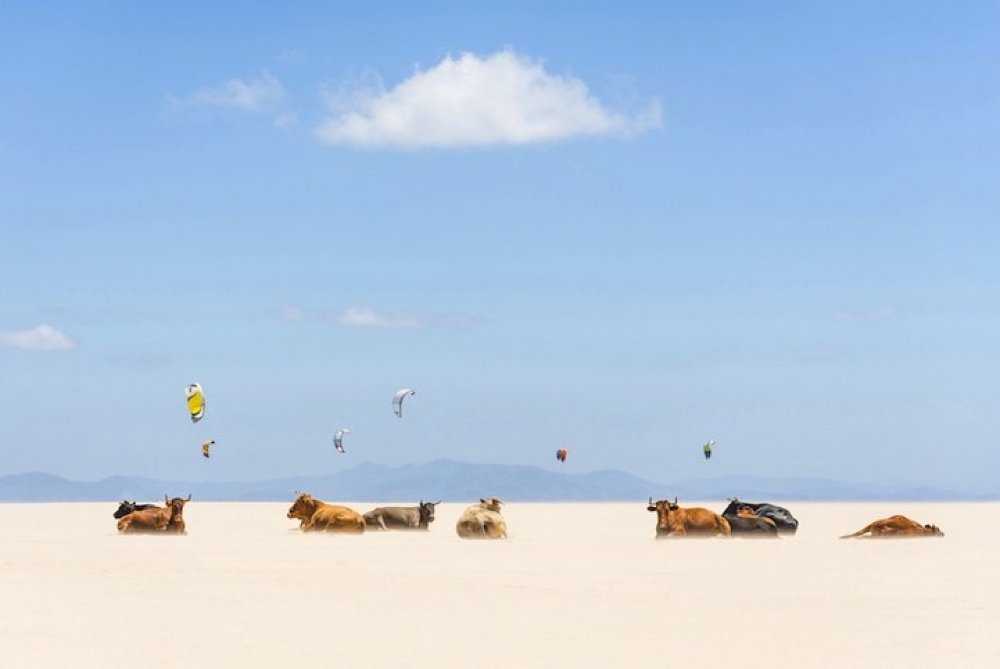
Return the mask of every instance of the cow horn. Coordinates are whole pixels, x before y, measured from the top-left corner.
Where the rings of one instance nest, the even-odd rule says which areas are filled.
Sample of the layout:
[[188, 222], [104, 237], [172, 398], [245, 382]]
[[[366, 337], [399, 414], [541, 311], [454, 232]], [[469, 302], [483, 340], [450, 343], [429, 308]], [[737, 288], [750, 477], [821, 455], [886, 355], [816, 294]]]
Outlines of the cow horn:
[[648, 504], [651, 505], [653, 504], [653, 501], [651, 496], [650, 495]]
[[165, 504], [169, 505], [169, 499], [168, 495], [165, 494], [164, 498], [165, 500]]
[[185, 501], [191, 501], [192, 495], [190, 492]]
[[674, 502], [675, 507], [678, 503], [678, 499], [677, 496], [675, 496], [674, 501]]

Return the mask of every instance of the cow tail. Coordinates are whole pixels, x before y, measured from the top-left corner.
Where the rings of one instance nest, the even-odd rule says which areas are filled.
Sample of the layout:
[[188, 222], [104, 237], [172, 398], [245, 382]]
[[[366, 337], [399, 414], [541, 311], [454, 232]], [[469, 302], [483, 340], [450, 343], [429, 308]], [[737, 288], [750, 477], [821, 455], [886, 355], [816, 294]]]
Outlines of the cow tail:
[[731, 526], [728, 520], [721, 516], [717, 516], [720, 533], [724, 536], [728, 537], [732, 535], [732, 531]]
[[863, 535], [868, 532], [872, 530], [874, 523], [872, 523], [857, 531], [857, 532], [841, 536], [840, 538], [843, 539], [858, 537]]

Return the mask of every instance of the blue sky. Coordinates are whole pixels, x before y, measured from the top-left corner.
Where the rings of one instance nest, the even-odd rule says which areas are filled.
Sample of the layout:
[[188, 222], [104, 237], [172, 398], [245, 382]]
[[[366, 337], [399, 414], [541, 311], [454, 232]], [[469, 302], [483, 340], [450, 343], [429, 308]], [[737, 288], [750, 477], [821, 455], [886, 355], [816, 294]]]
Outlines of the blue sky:
[[[555, 448], [572, 448], [565, 472], [617, 467], [658, 481], [737, 473], [908, 482], [969, 490], [995, 489], [1000, 402], [997, 398], [1000, 211], [1000, 50], [995, 3], [830, 3], [825, 6], [725, 3], [543, 3], [335, 3], [177, 5], [12, 2], [0, 8], [0, 280], [0, 474], [39, 469], [86, 480], [116, 473], [209, 480], [330, 472], [367, 460], [395, 464], [450, 458], [556, 467]], [[197, 379], [208, 394], [207, 418], [193, 426], [185, 415], [183, 387]], [[391, 415], [391, 393], [406, 385], [417, 389], [402, 420]], [[340, 457], [330, 443], [337, 427], [352, 428]], [[716, 439], [716, 457], [705, 463], [699, 445]], [[211, 461], [199, 456], [205, 438], [218, 440]]]

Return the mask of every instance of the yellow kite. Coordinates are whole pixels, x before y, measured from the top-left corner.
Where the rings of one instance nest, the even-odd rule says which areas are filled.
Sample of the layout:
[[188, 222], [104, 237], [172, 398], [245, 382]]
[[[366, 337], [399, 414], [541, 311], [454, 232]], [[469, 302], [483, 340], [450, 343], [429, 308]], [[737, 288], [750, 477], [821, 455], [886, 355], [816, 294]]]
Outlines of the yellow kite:
[[205, 409], [205, 400], [201, 385], [197, 382], [191, 384], [185, 389], [185, 393], [192, 422], [197, 422], [204, 417]]

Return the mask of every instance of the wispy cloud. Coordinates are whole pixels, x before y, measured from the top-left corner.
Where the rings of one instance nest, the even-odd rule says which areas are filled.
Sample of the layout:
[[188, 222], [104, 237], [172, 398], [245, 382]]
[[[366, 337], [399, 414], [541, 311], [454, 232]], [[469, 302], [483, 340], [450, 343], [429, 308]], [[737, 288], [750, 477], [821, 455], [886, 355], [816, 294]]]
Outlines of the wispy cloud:
[[427, 326], [428, 321], [423, 317], [412, 314], [400, 313], [385, 313], [362, 307], [351, 307], [336, 315], [335, 319], [338, 324], [349, 327], [361, 327], [383, 329], [419, 329]]
[[250, 79], [236, 78], [230, 79], [215, 86], [203, 88], [185, 96], [172, 96], [168, 98], [174, 105], [196, 107], [200, 106], [227, 107], [248, 111], [267, 111], [273, 109], [281, 102], [285, 95], [284, 88], [279, 80], [265, 70], [259, 77]]
[[835, 313], [835, 317], [840, 321], [858, 323], [866, 323], [883, 321], [895, 317], [898, 313], [896, 309], [890, 306], [883, 305], [864, 311], [849, 311], [843, 310]]
[[479, 326], [487, 321], [483, 318], [478, 316], [460, 313], [423, 313], [411, 311], [388, 312], [360, 306], [353, 306], [340, 311], [332, 312], [321, 310], [309, 310], [296, 306], [288, 306], [279, 310], [276, 314], [279, 319], [289, 322], [312, 321], [332, 321], [343, 327], [381, 329], [407, 329], [411, 330], [428, 328], [441, 329], [465, 329]]
[[277, 56], [277, 60], [283, 63], [294, 65], [300, 65], [306, 61], [306, 52], [301, 49], [287, 49], [280, 52]]
[[5, 331], [0, 331], [0, 347], [9, 347], [24, 350], [69, 350], [76, 347], [76, 342], [64, 333], [46, 324], [42, 324], [32, 328], [23, 330]]
[[284, 129], [294, 126], [298, 121], [296, 114], [289, 112], [284, 112], [275, 116], [273, 122], [276, 127]]
[[431, 69], [417, 72], [390, 90], [384, 90], [381, 85], [359, 87], [326, 94], [331, 113], [317, 129], [318, 139], [327, 144], [411, 149], [498, 145], [518, 145], [587, 136], [627, 137], [661, 126], [660, 102], [653, 100], [640, 113], [630, 114], [609, 109], [591, 94], [584, 82], [575, 77], [548, 73], [542, 63], [506, 50], [485, 57], [465, 53], [457, 57], [447, 57]]
[[281, 320], [293, 322], [304, 320], [307, 314], [304, 309], [296, 306], [287, 306], [279, 310], [278, 316]]

